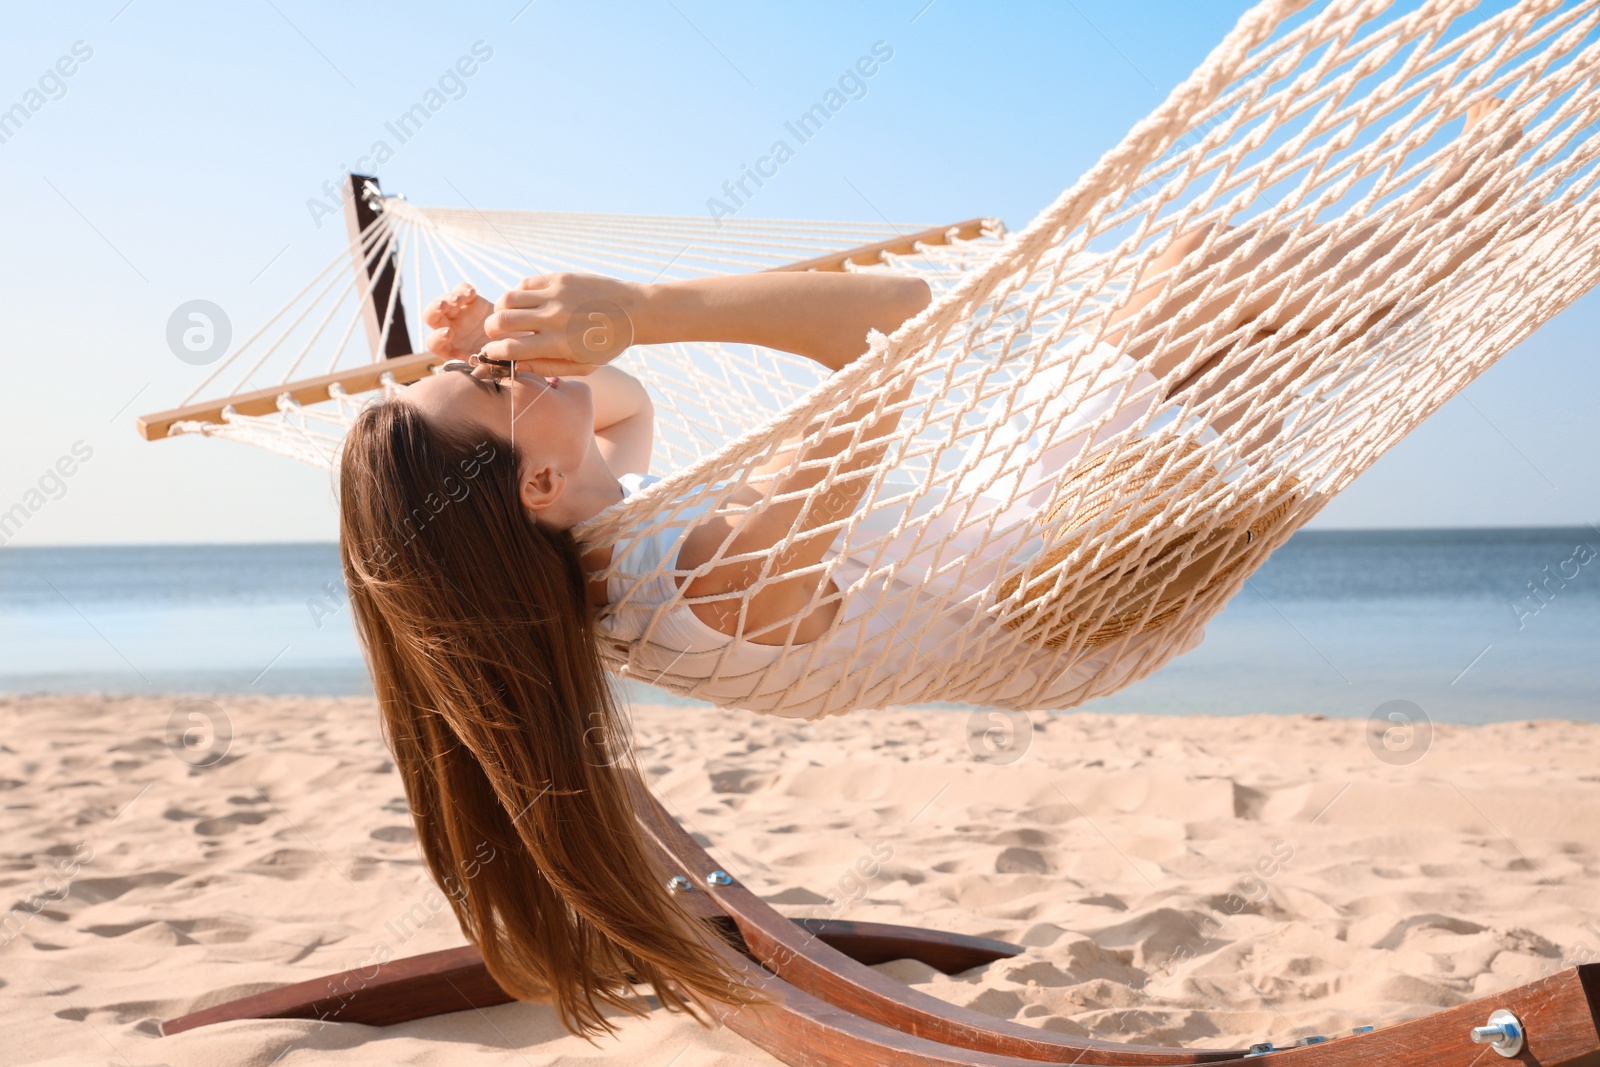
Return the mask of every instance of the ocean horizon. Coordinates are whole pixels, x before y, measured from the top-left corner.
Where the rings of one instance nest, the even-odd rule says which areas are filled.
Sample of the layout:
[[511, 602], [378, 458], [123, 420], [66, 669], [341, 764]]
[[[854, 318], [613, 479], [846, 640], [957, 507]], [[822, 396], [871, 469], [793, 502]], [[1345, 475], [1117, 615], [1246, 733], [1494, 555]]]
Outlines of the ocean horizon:
[[[1439, 722], [1484, 722], [1547, 718], [1600, 721], [1600, 566], [1594, 566], [1600, 532], [1584, 527], [1300, 531], [1277, 551], [1211, 624], [1202, 646], [1124, 691], [1084, 704], [1081, 710], [1167, 714], [1316, 714], [1365, 717], [1386, 700], [1410, 700]], [[335, 543], [6, 547], [0, 555], [0, 692], [358, 695], [372, 692], [346, 606]], [[636, 682], [623, 687], [634, 702], [680, 704], [685, 700]]]

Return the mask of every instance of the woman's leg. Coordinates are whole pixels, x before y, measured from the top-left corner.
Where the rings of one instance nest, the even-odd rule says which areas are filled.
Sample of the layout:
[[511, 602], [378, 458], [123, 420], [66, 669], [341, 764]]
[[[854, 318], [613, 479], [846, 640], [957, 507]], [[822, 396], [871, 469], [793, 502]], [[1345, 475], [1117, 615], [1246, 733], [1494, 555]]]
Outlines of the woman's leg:
[[[1458, 209], [1481, 191], [1482, 182], [1461, 188], [1466, 162], [1432, 180], [1426, 220], [1390, 219], [1385, 237], [1375, 221], [1356, 226], [1338, 243], [1304, 241], [1289, 249], [1285, 233], [1262, 237], [1258, 230], [1203, 227], [1180, 235], [1141, 274], [1132, 297], [1110, 317], [1106, 339], [1162, 382], [1162, 400], [1171, 400], [1193, 389], [1202, 403], [1227, 390], [1247, 397], [1296, 358], [1284, 380], [1294, 383], [1309, 357], [1292, 346], [1260, 343], [1293, 323], [1295, 339], [1322, 326], [1341, 304], [1366, 324], [1389, 312], [1380, 294], [1397, 275], [1411, 268], [1421, 250], [1403, 243], [1412, 226], [1442, 227], [1446, 238], [1468, 223]], [[679, 555], [685, 569], [715, 564], [690, 582], [685, 593], [694, 598], [720, 598], [692, 605], [700, 619], [722, 632], [769, 644], [813, 640], [827, 630], [839, 608], [834, 589], [823, 590], [819, 567], [836, 535], [828, 526], [858, 508], [911, 391], [908, 382], [879, 396], [863, 398], [833, 421], [818, 424], [752, 474], [751, 481], [729, 499], [753, 512], [714, 515], [691, 533]], [[1488, 244], [1482, 234], [1462, 246], [1426, 284], [1434, 284]], [[1250, 415], [1238, 399], [1209, 415], [1212, 427], [1224, 431]], [[1493, 100], [1473, 106], [1468, 115], [1466, 137], [1499, 104]], [[1275, 424], [1245, 427], [1253, 445], [1275, 434]], [[1480, 198], [1475, 211], [1482, 212], [1500, 193]], [[1492, 151], [1504, 153], [1516, 140], [1514, 133]], [[746, 556], [737, 563], [715, 563], [730, 556]], [[1261, 269], [1275, 260], [1270, 276]]]
[[[1107, 341], [1140, 362], [1162, 383], [1166, 400], [1195, 389], [1194, 401], [1206, 402], [1248, 374], [1246, 386], [1233, 392], [1250, 393], [1285, 368], [1290, 357], [1282, 351], [1296, 340], [1324, 326], [1341, 304], [1354, 309], [1338, 325], [1354, 320], [1362, 328], [1385, 317], [1393, 307], [1383, 291], [1417, 264], [1423, 242], [1407, 241], [1413, 228], [1438, 229], [1434, 241], [1449, 239], [1500, 198], [1505, 188], [1485, 189], [1486, 177], [1465, 185], [1462, 181], [1473, 160], [1468, 159], [1428, 180], [1415, 208], [1387, 222], [1389, 233], [1379, 236], [1380, 222], [1359, 223], [1337, 242], [1304, 240], [1289, 248], [1287, 233], [1261, 237], [1257, 227], [1222, 230], [1210, 224], [1181, 234], [1142, 272], [1132, 297], [1109, 317]], [[1423, 284], [1428, 287], [1441, 281], [1492, 241], [1482, 233], [1464, 243]], [[1485, 100], [1469, 108], [1463, 140], [1476, 138], [1482, 122], [1502, 105], [1500, 100]], [[1247, 416], [1246, 405], [1234, 403], [1213, 414], [1210, 424], [1223, 431]], [[1482, 146], [1475, 154], [1503, 155], [1515, 146], [1521, 134], [1513, 127], [1496, 147]], [[1294, 334], [1274, 346], [1267, 340], [1293, 324]], [[1284, 377], [1295, 388], [1307, 357]], [[1471, 216], [1460, 210], [1476, 197]], [[1261, 269], [1276, 257], [1270, 275]]]

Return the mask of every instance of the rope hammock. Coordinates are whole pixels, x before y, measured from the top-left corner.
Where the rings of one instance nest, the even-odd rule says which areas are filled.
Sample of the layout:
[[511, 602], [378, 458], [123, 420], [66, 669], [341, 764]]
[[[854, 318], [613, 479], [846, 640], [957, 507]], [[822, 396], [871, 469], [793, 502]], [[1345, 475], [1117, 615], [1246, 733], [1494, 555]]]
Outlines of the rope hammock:
[[[492, 294], [529, 274], [572, 269], [643, 280], [797, 266], [917, 274], [933, 286], [934, 303], [837, 375], [781, 352], [703, 344], [629, 349], [618, 363], [651, 387], [659, 424], [652, 469], [664, 475], [575, 531], [589, 544], [673, 543], [712, 514], [740, 523], [769, 508], [801, 503], [789, 536], [770, 551], [739, 554], [730, 542], [698, 572], [678, 571], [675, 548], [644, 569], [614, 563], [601, 652], [614, 672], [700, 699], [800, 717], [940, 699], [1015, 708], [1066, 708], [1134, 682], [1186, 650], [1263, 559], [1403, 436], [1512, 347], [1594, 285], [1600, 268], [1595, 189], [1600, 109], [1600, 0], [1523, 0], [1486, 16], [1467, 0], [1432, 0], [1400, 7], [1381, 0], [1268, 0], [1250, 11], [1189, 79], [1019, 234], [988, 220], [956, 228], [431, 209], [384, 197], [349, 253], [342, 254], [222, 365], [177, 412], [145, 419], [147, 436], [193, 432], [248, 441], [332, 469], [342, 432], [373, 388], [392, 393], [427, 370], [427, 357], [375, 362], [407, 329], [400, 289], [411, 284], [410, 308], [466, 279]], [[737, 632], [694, 648], [683, 640], [687, 582], [711, 567], [744, 564], [748, 584], [714, 599]], [[746, 629], [749, 597], [797, 574], [819, 577], [811, 603], [775, 628]], [[769, 493], [751, 510], [730, 500], [764, 465], [787, 455], [789, 472], [815, 481], [803, 494]], [[1126, 353], [1138, 345], [1191, 353], [1161, 382]], [[781, 569], [796, 545], [819, 530], [832, 539], [824, 560], [800, 571]], [[830, 600], [840, 603], [828, 634], [804, 643], [792, 637], [801, 618]], [[1239, 308], [1266, 292], [1273, 306], [1254, 320], [1200, 309]], [[860, 243], [890, 248], [840, 263], [818, 256]], [[833, 514], [834, 493], [864, 484], [861, 506]], [[1164, 252], [1203, 234], [1178, 269], [1160, 268]], [[1470, 104], [1503, 100], [1463, 139]], [[1161, 293], [1143, 308], [1129, 300], [1150, 285]]]

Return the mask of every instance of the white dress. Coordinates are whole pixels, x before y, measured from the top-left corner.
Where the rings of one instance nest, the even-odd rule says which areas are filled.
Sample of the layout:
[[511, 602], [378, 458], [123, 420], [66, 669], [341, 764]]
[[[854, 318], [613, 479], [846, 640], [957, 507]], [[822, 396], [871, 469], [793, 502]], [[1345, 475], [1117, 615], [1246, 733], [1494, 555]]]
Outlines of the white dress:
[[[1133, 403], [1095, 433], [1099, 441], [1131, 425], [1156, 401], [1155, 379], [1113, 351], [1094, 353], [1109, 364], [1093, 382], [1070, 391], [1046, 372], [1027, 384], [1021, 399], [1038, 404], [1038, 413], [995, 427], [977, 462], [956, 484], [954, 493], [974, 502], [958, 515], [953, 507], [909, 533], [892, 533], [906, 516], [904, 506], [863, 514], [849, 531], [850, 556], [831, 549], [832, 579], [845, 594], [837, 624], [829, 635], [809, 644], [776, 647], [733, 638], [706, 624], [682, 601], [660, 610], [679, 595], [676, 552], [683, 534], [711, 504], [684, 510], [670, 527], [652, 535], [618, 538], [608, 590], [611, 607], [599, 620], [603, 654], [622, 674], [716, 704], [796, 718], [815, 718], [859, 708], [953, 699], [1004, 707], [1067, 707], [1118, 688], [1134, 669], [1153, 670], [1141, 647], [1162, 637], [1156, 632], [1073, 657], [1047, 649], [1017, 651], [1016, 635], [990, 616], [993, 586], [1042, 548], [1033, 520], [1061, 470], [1080, 453], [1087, 438], [1071, 429], [1092, 422], [1126, 395], [1148, 390], [1149, 403]], [[1002, 449], [1031, 458], [1027, 468], [1001, 474]], [[1161, 662], [1198, 645], [1204, 632], [1197, 626], [1185, 641], [1167, 651]], [[630, 474], [620, 480], [629, 496], [657, 479]], [[1034, 429], [1054, 426], [1052, 447], [1043, 450]], [[984, 648], [1002, 642], [1007, 650], [1002, 656]], [[924, 496], [917, 510], [925, 513], [935, 505]]]

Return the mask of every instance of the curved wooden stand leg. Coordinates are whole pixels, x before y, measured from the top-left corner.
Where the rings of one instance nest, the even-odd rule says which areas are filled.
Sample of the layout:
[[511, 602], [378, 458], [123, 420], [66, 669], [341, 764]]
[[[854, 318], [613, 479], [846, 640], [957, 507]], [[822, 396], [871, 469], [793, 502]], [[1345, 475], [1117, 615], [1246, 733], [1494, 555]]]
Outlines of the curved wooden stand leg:
[[[772, 998], [773, 1004], [720, 1014], [717, 1020], [786, 1064], [796, 1067], [982, 1067], [1037, 1067], [1038, 1061], [954, 1047], [872, 1021], [800, 990], [765, 971], [729, 950], [730, 961], [743, 971], [747, 980]], [[1106, 1067], [1106, 1062], [1089, 1056], [1070, 1060], [1081, 1067]]]
[[[500, 1005], [514, 1000], [490, 977], [479, 950], [471, 945], [406, 957], [375, 966], [337, 973], [237, 999], [161, 1023], [164, 1036], [219, 1022], [248, 1019], [295, 1018], [383, 1026], [451, 1012]], [[894, 959], [915, 959], [951, 975], [1017, 953], [1017, 947], [992, 940], [888, 924], [818, 919], [794, 920], [805, 925], [807, 935], [866, 965]], [[694, 910], [723, 921], [736, 939], [734, 924], [703, 901]]]
[[490, 977], [477, 947], [466, 946], [401, 958], [379, 965], [336, 973], [230, 1001], [162, 1022], [161, 1034], [169, 1035], [216, 1023], [248, 1019], [309, 1019], [383, 1026], [447, 1013], [507, 1003], [513, 999]]
[[827, 944], [820, 936], [781, 915], [732, 877], [710, 879], [717, 864], [652, 796], [641, 797], [641, 821], [663, 855], [711, 902], [714, 912], [729, 915], [753, 957], [788, 984], [866, 1020], [961, 1049], [1037, 1062], [1125, 1065], [1202, 1063], [1241, 1058], [1244, 1050], [1193, 1050], [1127, 1044], [1079, 1038], [1003, 1020], [934, 998], [878, 972]]
[[[789, 985], [863, 1019], [973, 1053], [1047, 1062], [1110, 1065], [1199, 1063], [1242, 1058], [1245, 1051], [1176, 1049], [1073, 1038], [982, 1015], [923, 994], [872, 970], [803, 932], [723, 871], [652, 796], [641, 805], [642, 821], [660, 849], [681, 865], [679, 872], [735, 923], [750, 953]], [[1273, 1063], [1325, 1067], [1383, 1064], [1399, 1067], [1484, 1067], [1503, 1058], [1468, 1037], [1496, 1009], [1508, 1010], [1521, 1019], [1528, 1032], [1520, 1062], [1544, 1066], [1600, 1067], [1600, 964], [1566, 970], [1499, 995], [1381, 1029], [1269, 1052]]]
[[[1108, 1067], [1142, 1064], [1194, 1064], [1242, 1058], [1243, 1051], [1175, 1049], [1072, 1038], [983, 1015], [930, 997], [873, 971], [869, 964], [910, 957], [951, 974], [1019, 953], [1020, 948], [1003, 942], [884, 924], [784, 918], [722, 870], [653, 798], [645, 796], [640, 815], [667, 874], [684, 876], [683, 903], [729, 932], [728, 966], [768, 993], [772, 1003], [720, 1014], [718, 1020], [787, 1064], [811, 1067], [855, 1067], [864, 1063], [892, 1067], [1022, 1067], [1043, 1062]], [[1600, 964], [1567, 969], [1504, 993], [1371, 1032], [1284, 1049], [1252, 1048], [1286, 1067], [1484, 1067], [1503, 1058], [1468, 1036], [1498, 1008], [1520, 1019], [1526, 1044], [1510, 1061], [1538, 1067], [1600, 1067]], [[165, 1035], [221, 1021], [254, 1018], [298, 1018], [380, 1025], [506, 1003], [511, 999], [490, 977], [477, 950], [470, 946], [411, 957], [296, 984], [199, 1011], [161, 1024]]]
[[891, 924], [819, 918], [801, 918], [787, 920], [801, 931], [860, 964], [871, 965], [902, 959], [914, 959], [949, 975], [955, 974], [1020, 954], [1023, 947], [991, 939]]

